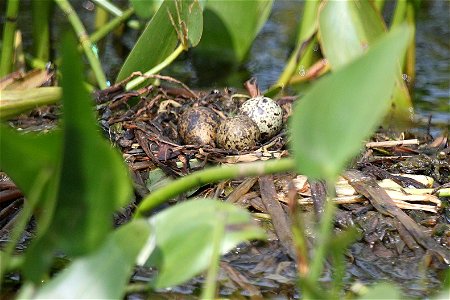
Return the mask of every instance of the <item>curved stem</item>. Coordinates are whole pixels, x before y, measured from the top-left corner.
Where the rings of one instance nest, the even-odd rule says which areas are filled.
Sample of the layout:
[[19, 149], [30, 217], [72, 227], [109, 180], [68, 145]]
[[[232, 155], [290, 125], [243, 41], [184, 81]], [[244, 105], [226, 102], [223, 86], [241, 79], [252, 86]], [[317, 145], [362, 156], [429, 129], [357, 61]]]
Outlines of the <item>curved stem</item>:
[[136, 210], [135, 218], [141, 217], [159, 205], [193, 188], [207, 184], [234, 178], [252, 176], [257, 176], [282, 172], [295, 171], [295, 163], [293, 159], [289, 158], [283, 158], [283, 159], [245, 163], [213, 167], [187, 175], [172, 182], [164, 187], [152, 192], [148, 197], [144, 198]]
[[141, 84], [147, 79], [145, 76], [152, 75], [159, 72], [173, 62], [183, 51], [184, 51], [188, 49], [182, 44], [180, 44], [166, 59], [151, 69], [149, 70], [141, 76], [138, 77], [131, 81], [127, 84], [125, 89], [128, 91], [133, 89], [140, 85]]
[[90, 41], [94, 43], [100, 40], [115, 28], [129, 18], [134, 12], [134, 8], [129, 8], [121, 14], [122, 15], [113, 19], [109, 22], [107, 23], [98, 30], [91, 35], [90, 36]]

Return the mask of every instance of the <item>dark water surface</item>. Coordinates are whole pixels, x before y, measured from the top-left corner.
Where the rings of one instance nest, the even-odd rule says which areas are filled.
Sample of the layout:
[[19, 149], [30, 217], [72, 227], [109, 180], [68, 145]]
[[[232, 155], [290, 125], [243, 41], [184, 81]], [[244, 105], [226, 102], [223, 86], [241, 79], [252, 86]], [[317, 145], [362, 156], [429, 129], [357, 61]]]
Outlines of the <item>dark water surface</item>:
[[[436, 129], [448, 128], [450, 121], [450, 10], [450, 1], [439, 1], [422, 1], [422, 6], [417, 17], [416, 40], [416, 79], [413, 100], [415, 110], [419, 124], [425, 124], [431, 114], [432, 122]], [[250, 74], [257, 77], [262, 89], [266, 89], [277, 80], [290, 53], [289, 48], [293, 46], [292, 42], [295, 38], [295, 29], [298, 16], [303, 4], [297, 1], [276, 1], [270, 18], [258, 36], [252, 48], [249, 58], [245, 65]], [[390, 7], [386, 7], [388, 15]]]
[[417, 47], [416, 62], [416, 79], [414, 99], [414, 106], [419, 117], [426, 118], [431, 114], [434, 123], [449, 127], [450, 121], [450, 46], [450, 1], [423, 1], [424, 5], [418, 16], [416, 42]]
[[[416, 40], [417, 51], [416, 56], [416, 79], [414, 91], [412, 98], [416, 114], [417, 126], [421, 127], [425, 126], [430, 115], [432, 123], [434, 129], [439, 131], [448, 127], [450, 123], [450, 31], [450, 1], [422, 1], [422, 6], [417, 17]], [[276, 82], [281, 73], [294, 45], [297, 25], [303, 6], [302, 1], [276, 1], [269, 19], [257, 37], [252, 47], [247, 60], [236, 74], [230, 75], [227, 79], [210, 77], [205, 81], [197, 74], [208, 71], [194, 68], [189, 61], [183, 66], [178, 65], [173, 71], [183, 77], [185, 81], [194, 87], [207, 88], [213, 88], [228, 85], [240, 87], [245, 80], [252, 76], [257, 77], [260, 88], [264, 90]], [[393, 3], [388, 3], [385, 14], [388, 19], [392, 15]]]

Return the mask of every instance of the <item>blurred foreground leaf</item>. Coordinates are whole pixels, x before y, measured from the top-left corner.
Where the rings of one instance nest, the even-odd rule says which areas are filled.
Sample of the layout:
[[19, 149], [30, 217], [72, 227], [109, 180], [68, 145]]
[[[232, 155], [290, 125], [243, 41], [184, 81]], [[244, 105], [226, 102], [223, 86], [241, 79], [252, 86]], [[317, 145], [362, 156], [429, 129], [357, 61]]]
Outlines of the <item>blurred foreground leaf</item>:
[[[62, 98], [64, 111], [62, 153], [54, 156], [57, 161], [62, 155], [61, 168], [55, 175], [59, 175], [56, 202], [48, 230], [42, 235], [37, 237], [28, 250], [26, 257], [25, 274], [35, 282], [39, 281], [51, 262], [55, 250], [63, 251], [65, 254], [73, 256], [85, 254], [97, 248], [112, 229], [112, 221], [111, 216], [114, 211], [125, 205], [131, 193], [131, 184], [125, 167], [120, 156], [101, 135], [92, 108], [92, 101], [83, 84], [82, 60], [76, 50], [76, 44], [74, 38], [66, 35], [62, 43], [62, 54], [63, 60], [61, 69], [63, 94]], [[34, 144], [31, 149], [39, 149], [42, 144]], [[17, 163], [26, 164], [23, 156]], [[22, 167], [15, 165], [18, 169]]]
[[42, 170], [48, 170], [53, 176], [57, 176], [59, 166], [61, 143], [61, 132], [58, 131], [47, 134], [37, 134], [31, 133], [27, 134], [19, 133], [3, 125], [0, 125], [0, 147], [1, 151], [0, 160], [0, 169], [8, 174], [19, 187], [26, 196], [29, 196], [31, 190], [36, 179], [34, 176]]
[[351, 157], [357, 153], [364, 138], [371, 134], [389, 107], [396, 77], [398, 73], [398, 63], [403, 57], [411, 30], [406, 27], [400, 27], [399, 29], [391, 32], [370, 48], [368, 52], [315, 84], [306, 96], [298, 100], [290, 125], [292, 136], [292, 146], [299, 171], [311, 177], [333, 179], [339, 174]]
[[[380, 14], [368, 1], [328, 1], [320, 11], [319, 18], [319, 31], [321, 48], [332, 69], [337, 70], [363, 54], [377, 40], [384, 35], [386, 31], [386, 27]], [[407, 122], [411, 120], [412, 114], [412, 105], [411, 98], [401, 75], [401, 66], [403, 57], [398, 60], [397, 72], [395, 80], [395, 90], [392, 96], [392, 105], [390, 113], [390, 117], [399, 121]], [[368, 66], [366, 73], [373, 71]], [[356, 84], [351, 81], [346, 84]]]
[[147, 266], [156, 266], [159, 270], [159, 275], [152, 284], [157, 288], [172, 286], [183, 282], [206, 269], [211, 262], [213, 247], [212, 243], [216, 222], [224, 220], [225, 233], [221, 245], [221, 253], [226, 253], [240, 243], [250, 239], [261, 239], [265, 237], [264, 231], [253, 223], [250, 214], [246, 211], [236, 206], [211, 199], [204, 199], [185, 202], [164, 211], [149, 219], [156, 236], [156, 247], [146, 263]]
[[42, 287], [35, 295], [22, 295], [18, 298], [47, 299], [119, 299], [123, 298], [126, 286], [135, 263], [137, 256], [144, 245], [150, 232], [148, 224], [143, 220], [136, 220], [123, 226], [111, 234], [100, 248], [91, 254], [76, 260], [47, 284]]

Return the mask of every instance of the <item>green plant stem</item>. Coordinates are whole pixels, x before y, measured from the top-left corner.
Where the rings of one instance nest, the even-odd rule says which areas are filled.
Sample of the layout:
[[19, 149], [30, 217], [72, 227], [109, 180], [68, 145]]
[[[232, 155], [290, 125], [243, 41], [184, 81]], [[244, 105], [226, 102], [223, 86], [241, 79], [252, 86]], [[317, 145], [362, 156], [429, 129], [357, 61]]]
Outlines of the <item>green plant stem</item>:
[[282, 73], [274, 86], [279, 86], [284, 87], [289, 84], [291, 78], [301, 66], [305, 69], [312, 65], [312, 61], [313, 53], [312, 48], [317, 38], [313, 38], [317, 29], [317, 17], [320, 1], [306, 1], [300, 25], [298, 32], [297, 43], [296, 47], [292, 53]]
[[415, 8], [412, 2], [408, 1], [407, 5], [406, 16], [406, 21], [411, 28], [414, 28], [414, 33], [413, 33], [409, 44], [407, 50], [405, 58], [404, 72], [408, 75], [409, 79], [409, 87], [412, 87], [415, 80], [415, 64], [416, 60], [415, 33], [416, 24], [415, 17], [416, 13]]
[[[291, 56], [282, 73], [278, 79], [275, 85], [276, 86], [286, 87], [289, 83], [292, 77], [292, 76], [296, 74], [297, 69], [301, 68], [305, 69], [309, 67], [311, 63], [312, 59], [312, 54], [313, 42], [310, 40], [305, 42], [302, 44], [298, 44], [294, 50]], [[308, 54], [308, 58], [307, 60], [305, 54], [309, 53]]]
[[397, 0], [396, 7], [394, 13], [393, 20], [392, 18], [391, 28], [396, 28], [394, 27], [398, 26], [404, 22], [406, 14], [407, 6], [407, 0]]
[[58, 5], [64, 12], [67, 16], [75, 31], [78, 37], [79, 41], [83, 48], [85, 54], [90, 64], [95, 76], [97, 82], [100, 88], [103, 89], [107, 87], [106, 77], [102, 69], [101, 64], [96, 54], [93, 50], [94, 46], [91, 42], [81, 21], [68, 1], [69, 0], [55, 0]]
[[145, 76], [152, 75], [159, 72], [166, 67], [172, 63], [183, 51], [187, 50], [187, 47], [180, 43], [178, 47], [163, 61], [154, 67], [143, 74], [143, 75], [136, 78], [127, 83], [126, 88], [124, 88], [128, 91], [131, 90], [135, 88], [141, 84], [146, 80]]
[[436, 194], [440, 197], [450, 197], [450, 188], [445, 188], [438, 190]]
[[0, 120], [2, 121], [39, 106], [51, 104], [58, 102], [61, 98], [62, 92], [60, 87], [43, 87], [41, 88], [34, 88], [23, 90], [5, 90], [0, 93]]
[[94, 43], [100, 40], [130, 17], [134, 12], [134, 8], [131, 7], [125, 11], [124, 11], [122, 15], [113, 19], [106, 24], [101, 27], [95, 32], [91, 35], [90, 36], [90, 41]]
[[29, 54], [25, 53], [25, 58], [27, 65], [31, 67], [31, 68], [44, 69], [46, 68], [47, 62], [32, 56], [33, 55]]
[[324, 264], [327, 254], [328, 246], [332, 237], [333, 221], [335, 209], [335, 205], [332, 200], [335, 195], [334, 185], [330, 183], [335, 181], [333, 180], [327, 180], [327, 200], [325, 206], [323, 215], [320, 221], [320, 224], [317, 241], [317, 245], [315, 249], [314, 259], [313, 257], [311, 264], [310, 272], [308, 276], [311, 281], [315, 283], [319, 279], [323, 269]]
[[225, 225], [226, 215], [223, 214], [216, 220], [213, 235], [213, 243], [211, 257], [211, 261], [208, 269], [207, 274], [206, 280], [201, 295], [201, 299], [215, 299], [216, 289], [217, 276], [219, 269], [221, 246], [225, 231]]
[[12, 69], [12, 65], [14, 60], [14, 48], [15, 32], [17, 23], [17, 19], [19, 7], [19, 0], [10, 0], [7, 2], [6, 15], [6, 21], [4, 26], [3, 35], [1, 54], [0, 67], [0, 78], [10, 73]]
[[[104, 27], [108, 22], [110, 18], [110, 13], [100, 6], [97, 6], [95, 10], [95, 26], [94, 24], [95, 31], [97, 31]], [[98, 51], [104, 52], [105, 46], [106, 45], [105, 41], [103, 41], [99, 43], [97, 41], [93, 41], [92, 38], [92, 33], [89, 37], [92, 43], [95, 43], [96, 45], [99, 49]]]
[[202, 170], [185, 176], [174, 181], [162, 188], [158, 189], [142, 200], [136, 211], [135, 218], [141, 217], [157, 206], [193, 188], [207, 184], [229, 179], [241, 177], [257, 176], [282, 172], [294, 171], [296, 166], [294, 160], [289, 158], [285, 158], [277, 160], [261, 161], [257, 162], [236, 164], [232, 165], [218, 166]]
[[39, 1], [32, 1], [32, 7], [33, 37], [34, 56], [39, 59], [47, 62], [50, 58], [50, 17], [53, 6], [53, 0], [41, 0]]
[[123, 14], [122, 10], [109, 1], [105, 0], [91, 0], [106, 10], [113, 15], [117, 17], [119, 17]]
[[290, 217], [292, 221], [292, 235], [294, 244], [296, 249], [298, 274], [300, 278], [305, 277], [308, 273], [309, 265], [308, 248], [307, 239], [305, 231], [305, 228], [302, 216], [298, 208], [299, 206], [297, 202], [294, 209], [291, 213]]
[[374, 0], [373, 3], [376, 9], [381, 13], [383, 11], [385, 3], [385, 0]]

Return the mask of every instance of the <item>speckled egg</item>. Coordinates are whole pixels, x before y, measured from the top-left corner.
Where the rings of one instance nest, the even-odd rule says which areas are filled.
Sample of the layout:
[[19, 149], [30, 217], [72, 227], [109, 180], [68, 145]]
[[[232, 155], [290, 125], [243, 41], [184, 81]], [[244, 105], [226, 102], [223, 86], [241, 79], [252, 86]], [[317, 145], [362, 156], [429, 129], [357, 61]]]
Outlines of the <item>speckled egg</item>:
[[283, 123], [283, 115], [282, 108], [274, 101], [268, 97], [258, 96], [259, 97], [252, 98], [243, 103], [238, 113], [249, 116], [257, 125], [260, 131], [261, 137], [264, 141], [274, 136], [281, 130]]
[[222, 121], [217, 131], [216, 142], [217, 146], [223, 149], [230, 150], [244, 150], [249, 149], [255, 146], [260, 136], [260, 132], [256, 123], [251, 120], [248, 116], [244, 115], [237, 115], [239, 116], [232, 117]]
[[196, 145], [210, 145], [214, 146], [214, 142], [218, 125], [220, 120], [218, 115], [211, 109], [206, 107], [192, 107], [183, 112], [178, 119], [178, 133], [185, 144]]

